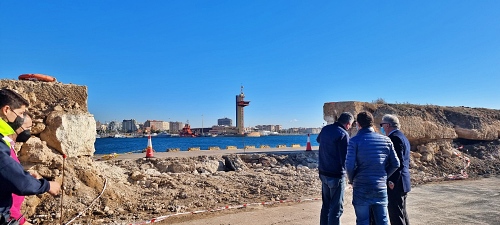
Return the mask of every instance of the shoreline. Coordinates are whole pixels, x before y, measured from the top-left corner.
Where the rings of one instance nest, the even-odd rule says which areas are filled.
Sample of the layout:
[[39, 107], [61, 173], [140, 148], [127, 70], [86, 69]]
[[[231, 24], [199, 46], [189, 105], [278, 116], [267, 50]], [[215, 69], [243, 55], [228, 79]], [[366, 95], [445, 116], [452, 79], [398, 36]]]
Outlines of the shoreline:
[[[243, 149], [237, 149], [229, 150], [225, 149], [215, 150], [207, 150], [185, 151], [163, 152], [154, 152], [154, 158], [162, 158], [185, 157], [210, 156], [217, 155], [244, 154], [274, 153], [281, 154], [299, 153], [303, 152], [305, 153], [310, 152], [305, 150], [305, 147], [294, 148], [289, 147], [285, 148], [265, 148]], [[138, 152], [130, 152], [126, 153], [97, 154], [95, 154], [92, 156], [94, 160], [99, 161], [108, 160], [135, 159], [146, 158], [146, 153]], [[312, 146], [312, 152], [317, 152], [319, 147], [320, 146]]]

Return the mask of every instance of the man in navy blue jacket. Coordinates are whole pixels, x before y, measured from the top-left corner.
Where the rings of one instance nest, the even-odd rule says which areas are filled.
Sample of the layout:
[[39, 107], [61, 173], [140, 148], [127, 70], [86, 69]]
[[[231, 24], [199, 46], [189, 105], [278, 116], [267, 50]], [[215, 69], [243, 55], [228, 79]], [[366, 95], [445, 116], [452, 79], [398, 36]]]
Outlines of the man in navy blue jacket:
[[357, 125], [361, 128], [356, 135], [349, 141], [346, 159], [346, 169], [349, 181], [353, 186], [353, 198], [352, 203], [354, 207], [356, 216], [356, 225], [369, 225], [370, 213], [372, 211], [376, 225], [388, 225], [389, 223], [387, 204], [388, 204], [387, 187], [387, 177], [391, 176], [399, 167], [399, 161], [390, 139], [376, 132], [373, 127], [373, 117], [371, 113], [367, 112], [361, 112], [356, 116]]
[[21, 165], [10, 156], [10, 142], [6, 141], [5, 137], [14, 133], [23, 124], [25, 111], [29, 103], [23, 97], [11, 90], [7, 89], [0, 89], [0, 138], [2, 138], [0, 145], [0, 224], [5, 223], [10, 216], [10, 208], [12, 205], [12, 193], [21, 196], [40, 194], [47, 192], [53, 195], [57, 195], [60, 190], [60, 184], [56, 182], [43, 179], [35, 179], [30, 173], [25, 171]]
[[406, 209], [406, 200], [407, 194], [411, 189], [411, 185], [409, 168], [410, 156], [410, 143], [401, 130], [399, 120], [395, 115], [387, 114], [382, 117], [381, 127], [381, 131], [390, 138], [393, 143], [396, 153], [400, 162], [400, 166], [388, 179], [388, 209], [391, 225], [409, 225], [409, 221]]
[[340, 218], [343, 212], [343, 201], [345, 185], [345, 161], [349, 139], [349, 135], [347, 131], [351, 128], [354, 118], [352, 114], [348, 112], [343, 112], [335, 123], [323, 127], [317, 138], [317, 142], [319, 143], [319, 153], [318, 162], [319, 176], [322, 182], [322, 201], [323, 201], [320, 218], [320, 225], [327, 225], [340, 224]]

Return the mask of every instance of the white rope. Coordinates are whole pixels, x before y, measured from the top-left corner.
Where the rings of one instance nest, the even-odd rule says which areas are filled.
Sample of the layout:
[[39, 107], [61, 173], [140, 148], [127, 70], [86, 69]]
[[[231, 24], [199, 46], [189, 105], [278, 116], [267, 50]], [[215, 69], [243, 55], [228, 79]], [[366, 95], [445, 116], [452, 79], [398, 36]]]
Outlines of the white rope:
[[[464, 155], [460, 152], [453, 151], [453, 154], [463, 161], [464, 165], [464, 170], [463, 168], [460, 172], [460, 174], [452, 174], [448, 175], [448, 179], [455, 180], [468, 178], [468, 174], [467, 174], [466, 170], [470, 165], [470, 159]], [[456, 149], [460, 150], [464, 147], [462, 146], [461, 146]]]
[[106, 188], [107, 183], [107, 179], [105, 178], [104, 186], [100, 194], [93, 200], [89, 206], [82, 211], [79, 212], [77, 216], [76, 216], [66, 223], [64, 224], [67, 225], [69, 224], [79, 217], [95, 203], [95, 201], [101, 197]]

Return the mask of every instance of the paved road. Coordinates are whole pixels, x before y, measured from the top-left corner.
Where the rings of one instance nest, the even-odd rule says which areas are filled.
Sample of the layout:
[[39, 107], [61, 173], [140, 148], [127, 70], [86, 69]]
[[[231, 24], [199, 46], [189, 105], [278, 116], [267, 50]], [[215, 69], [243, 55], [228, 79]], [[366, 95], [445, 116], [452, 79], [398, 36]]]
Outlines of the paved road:
[[[424, 185], [413, 188], [408, 197], [408, 211], [412, 225], [423, 225], [476, 224], [500, 224], [500, 181], [500, 177], [493, 177], [477, 180], [451, 181]], [[254, 209], [227, 211], [223, 213], [210, 213], [194, 215], [165, 220], [156, 224], [198, 225], [224, 225], [255, 224], [269, 225], [274, 224], [307, 225], [319, 225], [319, 214], [321, 206], [321, 201], [308, 202], [274, 207], [258, 207]], [[351, 203], [352, 189], [347, 189], [345, 211], [342, 217], [342, 225], [355, 225], [354, 211]]]

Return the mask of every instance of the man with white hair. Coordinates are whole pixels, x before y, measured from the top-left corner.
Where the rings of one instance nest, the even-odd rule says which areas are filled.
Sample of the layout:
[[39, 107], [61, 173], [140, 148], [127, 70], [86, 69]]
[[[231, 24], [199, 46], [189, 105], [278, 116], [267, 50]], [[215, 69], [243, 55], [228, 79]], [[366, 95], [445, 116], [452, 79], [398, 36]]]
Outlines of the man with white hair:
[[400, 123], [398, 117], [390, 114], [387, 114], [382, 117], [382, 121], [380, 124], [382, 134], [387, 135], [393, 143], [397, 155], [400, 162], [400, 167], [389, 177], [387, 182], [388, 190], [388, 211], [391, 225], [409, 225], [409, 221], [406, 209], [406, 200], [407, 194], [411, 189], [411, 185], [409, 168], [410, 156], [410, 144], [408, 140], [400, 129]]

